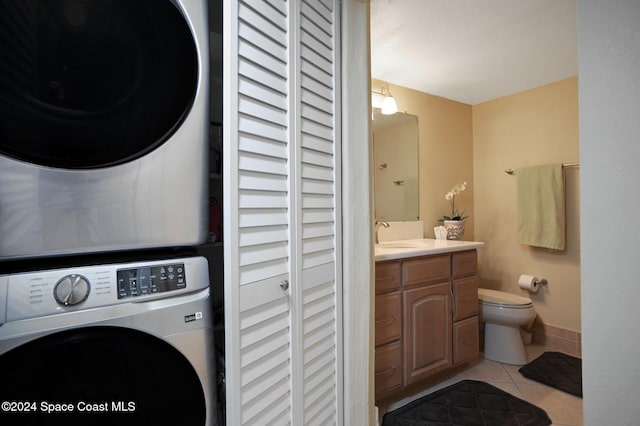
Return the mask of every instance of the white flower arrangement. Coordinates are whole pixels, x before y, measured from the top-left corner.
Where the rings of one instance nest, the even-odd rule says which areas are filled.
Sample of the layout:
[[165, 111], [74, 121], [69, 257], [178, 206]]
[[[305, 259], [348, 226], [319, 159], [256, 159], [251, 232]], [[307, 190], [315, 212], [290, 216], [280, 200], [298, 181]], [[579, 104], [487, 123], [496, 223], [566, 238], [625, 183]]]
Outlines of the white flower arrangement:
[[461, 212], [458, 211], [455, 206], [455, 197], [465, 190], [467, 185], [467, 181], [463, 181], [454, 186], [452, 189], [445, 194], [445, 199], [450, 202], [451, 214], [450, 216], [445, 215], [438, 221], [450, 220], [454, 220], [461, 221], [467, 218], [469, 216], [464, 216], [464, 210]]

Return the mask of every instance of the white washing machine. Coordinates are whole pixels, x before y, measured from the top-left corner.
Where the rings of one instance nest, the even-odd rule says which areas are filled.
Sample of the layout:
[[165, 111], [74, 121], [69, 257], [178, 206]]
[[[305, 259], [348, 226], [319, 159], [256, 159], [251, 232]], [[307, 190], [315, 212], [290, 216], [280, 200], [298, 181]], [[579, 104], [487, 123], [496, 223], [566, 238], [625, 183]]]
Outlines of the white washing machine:
[[0, 425], [43, 425], [47, 424], [117, 425], [215, 425], [217, 421], [213, 333], [209, 291], [208, 264], [204, 257], [181, 258], [36, 271], [0, 276]]

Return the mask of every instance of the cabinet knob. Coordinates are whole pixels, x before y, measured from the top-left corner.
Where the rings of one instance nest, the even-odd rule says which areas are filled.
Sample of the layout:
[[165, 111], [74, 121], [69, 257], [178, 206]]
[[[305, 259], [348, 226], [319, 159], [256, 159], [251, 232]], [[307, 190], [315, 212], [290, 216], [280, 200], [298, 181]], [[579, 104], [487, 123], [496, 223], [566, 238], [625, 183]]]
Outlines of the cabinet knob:
[[280, 282], [280, 287], [281, 287], [283, 291], [287, 291], [289, 287], [289, 282], [288, 280], [284, 280]]

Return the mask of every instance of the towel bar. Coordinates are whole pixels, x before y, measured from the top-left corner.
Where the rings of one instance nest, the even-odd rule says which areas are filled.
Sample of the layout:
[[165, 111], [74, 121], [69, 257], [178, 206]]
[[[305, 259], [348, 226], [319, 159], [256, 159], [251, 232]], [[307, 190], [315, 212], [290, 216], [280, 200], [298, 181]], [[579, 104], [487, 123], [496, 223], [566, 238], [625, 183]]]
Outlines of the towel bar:
[[[574, 167], [579, 168], [580, 164], [581, 163], [575, 162], [577, 163], [563, 163], [563, 168], [572, 167]], [[506, 173], [510, 175], [514, 175], [516, 174], [515, 170], [511, 169], [506, 169], [505, 172]]]

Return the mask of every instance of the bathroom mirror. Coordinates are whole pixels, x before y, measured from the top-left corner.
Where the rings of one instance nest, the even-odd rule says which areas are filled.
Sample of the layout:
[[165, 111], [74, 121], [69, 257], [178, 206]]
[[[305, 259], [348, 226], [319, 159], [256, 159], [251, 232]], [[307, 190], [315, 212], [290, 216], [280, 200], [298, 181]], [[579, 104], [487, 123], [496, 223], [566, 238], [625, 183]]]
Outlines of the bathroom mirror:
[[374, 184], [375, 216], [378, 220], [393, 221], [413, 221], [419, 219], [418, 160], [418, 116], [402, 113], [398, 113], [391, 115], [383, 115], [378, 108], [374, 109], [372, 124], [373, 134], [375, 179]]

